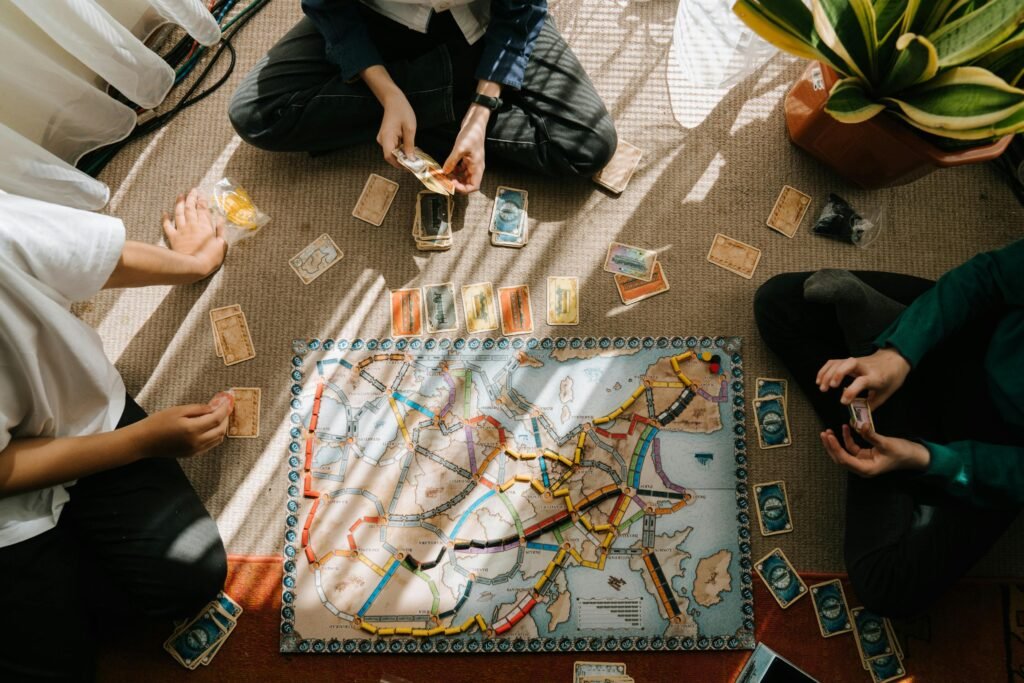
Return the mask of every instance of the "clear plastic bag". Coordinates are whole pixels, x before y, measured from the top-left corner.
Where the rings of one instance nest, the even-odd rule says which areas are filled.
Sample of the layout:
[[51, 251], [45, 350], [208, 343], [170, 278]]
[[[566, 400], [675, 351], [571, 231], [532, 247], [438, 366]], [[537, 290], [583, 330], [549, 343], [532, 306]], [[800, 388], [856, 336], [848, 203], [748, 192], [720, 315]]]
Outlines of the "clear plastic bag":
[[205, 192], [211, 213], [224, 219], [224, 237], [230, 246], [254, 235], [270, 221], [270, 216], [262, 212], [253, 202], [248, 192], [230, 178], [223, 178]]
[[878, 239], [885, 226], [886, 209], [883, 203], [870, 201], [860, 202], [857, 208], [835, 193], [830, 194], [813, 228], [813, 233], [832, 239], [848, 242], [862, 248], [867, 248]]

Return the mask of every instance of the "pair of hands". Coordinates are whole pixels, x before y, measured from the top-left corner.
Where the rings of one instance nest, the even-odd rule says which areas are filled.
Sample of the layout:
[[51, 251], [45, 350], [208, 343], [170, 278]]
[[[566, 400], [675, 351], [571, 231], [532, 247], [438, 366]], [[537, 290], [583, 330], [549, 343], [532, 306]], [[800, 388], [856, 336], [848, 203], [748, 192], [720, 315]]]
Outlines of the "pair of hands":
[[[467, 194], [479, 190], [485, 166], [484, 144], [490, 113], [489, 109], [474, 104], [470, 106], [463, 120], [451, 153], [443, 165], [443, 172], [452, 179], [457, 192]], [[377, 140], [381, 147], [385, 161], [397, 168], [402, 168], [391, 152], [401, 146], [406, 156], [415, 157], [416, 116], [407, 99], [401, 91], [396, 90], [383, 100], [384, 114]]]
[[[208, 404], [192, 404], [173, 407], [153, 414], [128, 428], [135, 430], [142, 446], [141, 451], [151, 457], [190, 457], [207, 451], [219, 445], [225, 437], [234, 402], [233, 396], [226, 392], [218, 392]], [[196, 187], [176, 198], [173, 215], [165, 212], [162, 218], [162, 225], [169, 250], [189, 263], [191, 271], [199, 281], [215, 272], [223, 263], [228, 247], [223, 235], [223, 221], [213, 221], [206, 202]]]
[[[881, 436], [868, 424], [856, 431], [871, 447], [860, 447], [853, 439], [853, 431], [848, 424], [842, 427], [842, 442], [831, 428], [821, 432], [820, 437], [826, 452], [834, 462], [864, 477], [872, 477], [888, 472], [903, 469], [926, 469], [930, 460], [930, 454], [922, 444], [905, 439]], [[840, 402], [847, 407], [855, 397], [866, 391], [869, 406], [874, 409], [880, 406], [900, 388], [910, 370], [910, 365], [894, 348], [884, 348], [867, 357], [828, 360], [817, 373], [816, 382], [820, 391], [825, 392], [839, 387], [846, 377], [853, 377], [852, 383], [841, 393]]]

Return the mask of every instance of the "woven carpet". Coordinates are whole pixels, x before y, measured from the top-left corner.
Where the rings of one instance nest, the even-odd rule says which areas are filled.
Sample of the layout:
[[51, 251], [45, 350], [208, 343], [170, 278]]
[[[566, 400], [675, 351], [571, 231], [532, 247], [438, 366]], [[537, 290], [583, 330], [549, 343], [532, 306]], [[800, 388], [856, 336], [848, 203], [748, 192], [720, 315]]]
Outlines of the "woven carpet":
[[[416, 683], [529, 680], [545, 683], [571, 682], [574, 660], [622, 661], [638, 683], [689, 681], [715, 683], [735, 680], [749, 652], [672, 653], [642, 652], [518, 655], [282, 655], [277, 652], [281, 601], [281, 562], [276, 558], [233, 558], [226, 589], [245, 608], [234, 631], [208, 668], [201, 666], [186, 676], [191, 681], [252, 681], [257, 682], [309, 680], [352, 681], [362, 683]], [[1024, 641], [1020, 641], [1024, 614], [1024, 586], [992, 581], [964, 580], [926, 616], [893, 624], [905, 656], [905, 668], [912, 681], [1006, 681], [1024, 675]], [[755, 581], [755, 602], [758, 612], [755, 637], [823, 683], [862, 683], [871, 679], [861, 665], [852, 633], [821, 638], [810, 599], [804, 597], [784, 611], [778, 607], [762, 583]], [[160, 682], [181, 680], [186, 673], [172, 658], [158, 649], [171, 627], [147, 626], [126, 631], [100, 653], [99, 680]], [[802, 576], [809, 585], [833, 576], [806, 573]], [[843, 586], [852, 606], [857, 606], [848, 583]]]
[[[130, 144], [100, 176], [113, 190], [108, 212], [125, 219], [131, 239], [158, 242], [160, 211], [171, 208], [178, 191], [227, 175], [244, 185], [272, 220], [258, 235], [234, 248], [221, 272], [196, 286], [105, 292], [75, 310], [98, 329], [128, 388], [148, 411], [206, 399], [230, 386], [260, 386], [263, 391], [261, 436], [254, 440], [230, 440], [214, 452], [182, 463], [216, 520], [232, 554], [273, 556], [282, 547], [289, 349], [294, 337], [376, 337], [388, 335], [387, 289], [441, 282], [530, 285], [539, 312], [547, 275], [578, 275], [582, 294], [581, 324], [570, 333], [581, 336], [738, 335], [744, 337], [747, 377], [786, 375], [758, 339], [750, 306], [757, 285], [776, 273], [825, 267], [890, 270], [934, 278], [978, 252], [1004, 245], [1021, 234], [1021, 207], [995, 171], [985, 166], [942, 171], [906, 187], [871, 193], [855, 190], [788, 144], [781, 113], [781, 100], [802, 65], [782, 54], [734, 88], [697, 128], [683, 130], [672, 117], [668, 84], [675, 3], [662, 0], [552, 0], [551, 11], [615, 117], [620, 137], [644, 149], [642, 164], [624, 195], [610, 196], [589, 181], [537, 177], [491, 163], [481, 193], [459, 200], [455, 247], [448, 253], [418, 253], [409, 234], [417, 185], [412, 176], [385, 165], [372, 144], [323, 157], [262, 152], [239, 142], [225, 117], [230, 94], [242, 75], [301, 16], [298, 0], [274, 0], [237, 37], [238, 64], [227, 85], [156, 134]], [[750, 453], [751, 481], [785, 479], [797, 531], [769, 544], [755, 534], [755, 557], [778, 543], [801, 571], [840, 571], [844, 477], [817, 446], [818, 423], [802, 396], [790, 397], [793, 447]], [[866, 251], [813, 236], [806, 221], [793, 240], [767, 229], [764, 222], [783, 183], [793, 185], [815, 198], [809, 213], [817, 214], [831, 190], [858, 204], [885, 208], [885, 234]], [[613, 239], [658, 250], [672, 290], [628, 309], [620, 304], [610, 275], [600, 270], [607, 245]], [[531, 242], [522, 251], [490, 247], [486, 227], [495, 188], [501, 183], [530, 190]], [[228, 368], [214, 354], [208, 315], [211, 307], [239, 303], [249, 321], [259, 357]], [[710, 265], [704, 258], [716, 231], [761, 247], [764, 255], [752, 282]], [[400, 181], [402, 187], [382, 227], [370, 227], [349, 215], [370, 172]], [[346, 252], [343, 261], [306, 287], [287, 266], [288, 258], [326, 231]], [[985, 575], [1024, 576], [1024, 528], [1019, 523], [978, 568]], [[547, 328], [538, 314], [537, 336], [556, 336], [566, 328]]]

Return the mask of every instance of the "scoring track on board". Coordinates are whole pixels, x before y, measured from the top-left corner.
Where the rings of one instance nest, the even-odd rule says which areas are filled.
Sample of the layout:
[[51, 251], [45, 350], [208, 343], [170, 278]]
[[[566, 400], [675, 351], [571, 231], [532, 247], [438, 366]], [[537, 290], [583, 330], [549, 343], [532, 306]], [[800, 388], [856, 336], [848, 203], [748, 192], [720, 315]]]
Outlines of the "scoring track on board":
[[295, 340], [293, 362], [281, 649], [290, 652], [457, 652], [651, 649], [732, 649], [753, 647], [742, 364], [738, 338], [581, 339]]

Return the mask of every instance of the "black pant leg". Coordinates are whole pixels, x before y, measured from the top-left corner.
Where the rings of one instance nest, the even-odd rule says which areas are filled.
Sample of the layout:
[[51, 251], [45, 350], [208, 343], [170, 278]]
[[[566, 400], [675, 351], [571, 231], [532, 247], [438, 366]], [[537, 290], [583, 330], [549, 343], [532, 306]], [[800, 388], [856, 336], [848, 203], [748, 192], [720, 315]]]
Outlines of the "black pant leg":
[[[71, 497], [62, 514], [61, 521], [79, 541], [88, 573], [96, 586], [108, 591], [107, 600], [152, 617], [177, 618], [191, 616], [223, 587], [227, 569], [226, 554], [218, 529], [176, 461], [172, 459], [144, 459], [133, 464], [85, 477], [69, 490]], [[128, 396], [120, 427], [143, 419], [146, 413]]]
[[589, 177], [602, 169], [615, 153], [617, 137], [612, 119], [581, 64], [548, 16], [536, 41], [525, 71], [524, 81], [520, 90], [505, 88], [502, 97], [506, 105], [492, 116], [486, 143], [487, 155], [510, 161], [534, 171], [550, 175], [568, 174]]
[[[926, 493], [910, 473], [893, 473], [870, 479], [848, 475], [844, 554], [853, 589], [863, 604], [880, 613], [899, 617], [923, 611], [986, 552], [1013, 520], [1017, 512], [981, 508], [954, 498]], [[820, 392], [814, 382], [817, 372], [827, 359], [849, 356], [833, 307], [803, 300], [803, 283], [811, 273], [778, 275], [762, 285], [755, 298], [755, 317], [765, 343], [778, 355], [825, 424], [836, 430], [849, 419], [847, 409], [839, 404], [839, 391]], [[944, 441], [953, 434], [961, 438], [999, 438], [1000, 429], [992, 424], [993, 407], [981, 380], [981, 352], [975, 364], [959, 360], [958, 374], [972, 379], [967, 393], [977, 399], [967, 412], [985, 421], [954, 419], [947, 412], [942, 387], [947, 369], [928, 357], [908, 377], [906, 384], [875, 413], [879, 433]], [[928, 280], [886, 273], [859, 272], [855, 275], [882, 293], [906, 305], [933, 285]], [[956, 349], [960, 339], [944, 340], [945, 348]], [[972, 426], [979, 430], [969, 434], [963, 428]], [[941, 347], [935, 359], [948, 353]]]
[[[363, 80], [345, 82], [337, 66], [326, 59], [324, 39], [310, 19], [304, 16], [248, 73], [233, 95], [229, 108], [229, 117], [238, 134], [248, 143], [266, 150], [321, 152], [375, 140], [384, 113], [380, 104]], [[447, 13], [434, 18], [430, 34], [419, 34], [368, 9], [363, 9], [364, 19], [391, 77], [405, 94], [417, 117], [417, 128], [424, 129], [452, 122], [457, 118], [452, 105], [453, 80], [451, 60], [444, 45], [452, 33]]]
[[0, 601], [0, 681], [93, 681], [95, 667], [96, 629], [86, 597], [89, 587], [83, 579], [80, 554], [74, 537], [65, 525], [59, 525], [54, 529], [11, 546], [0, 548], [0, 583], [4, 594]]

